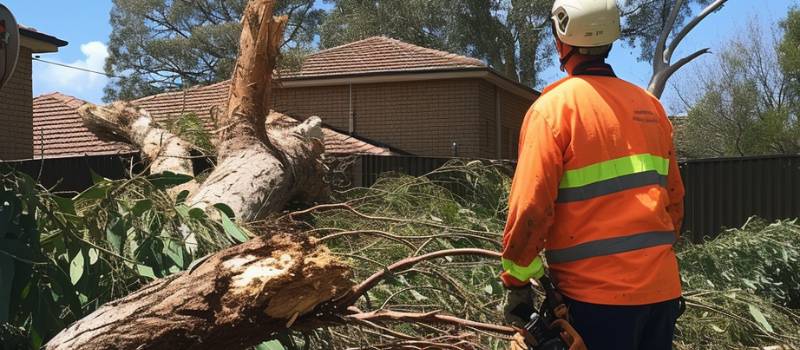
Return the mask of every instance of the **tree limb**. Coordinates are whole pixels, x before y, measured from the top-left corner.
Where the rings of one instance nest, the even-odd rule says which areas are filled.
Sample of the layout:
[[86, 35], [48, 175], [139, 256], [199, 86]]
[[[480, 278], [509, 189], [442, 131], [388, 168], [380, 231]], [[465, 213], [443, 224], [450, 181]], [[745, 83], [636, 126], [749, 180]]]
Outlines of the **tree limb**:
[[385, 269], [377, 272], [353, 288], [349, 294], [338, 301], [337, 304], [344, 306], [352, 305], [356, 300], [376, 285], [390, 273], [409, 268], [420, 262], [433, 259], [449, 256], [459, 256], [466, 255], [499, 258], [500, 254], [499, 252], [481, 249], [471, 248], [463, 248], [461, 249], [453, 249], [438, 251], [419, 256], [416, 256], [403, 259], [389, 266]]
[[[717, 0], [708, 6], [697, 16], [684, 27], [676, 36], [671, 42], [668, 48], [664, 54], [665, 58], [667, 62], [671, 61], [672, 56], [680, 43], [688, 33], [696, 27], [702, 20], [725, 4], [728, 0]], [[681, 0], [677, 0], [680, 2]]]
[[[388, 310], [380, 310], [369, 312], [359, 312], [346, 316], [347, 318], [370, 321], [388, 321], [418, 323], [441, 323], [472, 328], [507, 335], [512, 335], [516, 333], [515, 329], [511, 327], [489, 324], [473, 321], [447, 315], [442, 315], [439, 311], [435, 311], [426, 313], [418, 313], [400, 312]], [[350, 309], [355, 311], [356, 309]]]
[[653, 67], [654, 71], [660, 70], [664, 66], [669, 64], [669, 60], [665, 57], [665, 51], [666, 43], [673, 28], [683, 2], [683, 0], [676, 0], [671, 12], [667, 20], [664, 24], [659, 40], [656, 46], [656, 51], [653, 57]]

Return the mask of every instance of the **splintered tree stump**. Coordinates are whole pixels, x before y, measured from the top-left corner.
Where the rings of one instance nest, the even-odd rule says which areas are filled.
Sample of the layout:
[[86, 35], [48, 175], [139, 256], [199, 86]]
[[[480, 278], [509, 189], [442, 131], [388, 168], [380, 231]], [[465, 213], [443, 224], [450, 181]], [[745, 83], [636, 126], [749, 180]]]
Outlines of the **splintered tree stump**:
[[330, 254], [326, 248], [317, 246], [308, 239], [285, 235], [277, 235], [270, 238], [257, 238], [213, 255], [192, 270], [155, 281], [127, 297], [108, 303], [86, 317], [76, 322], [49, 341], [45, 348], [53, 350], [80, 349], [84, 350], [105, 349], [242, 349], [252, 346], [289, 327], [295, 330], [318, 326], [310, 312], [320, 305], [347, 292], [352, 287], [350, 269]]

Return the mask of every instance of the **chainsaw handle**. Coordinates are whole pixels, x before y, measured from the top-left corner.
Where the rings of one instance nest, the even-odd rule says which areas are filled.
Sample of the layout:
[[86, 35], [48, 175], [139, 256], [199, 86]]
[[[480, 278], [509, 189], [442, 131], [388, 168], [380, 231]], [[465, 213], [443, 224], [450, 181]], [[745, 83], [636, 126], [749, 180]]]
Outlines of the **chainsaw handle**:
[[570, 323], [563, 319], [556, 319], [551, 325], [551, 327], [560, 327], [562, 331], [561, 337], [564, 342], [569, 345], [569, 350], [588, 350], [582, 338]]

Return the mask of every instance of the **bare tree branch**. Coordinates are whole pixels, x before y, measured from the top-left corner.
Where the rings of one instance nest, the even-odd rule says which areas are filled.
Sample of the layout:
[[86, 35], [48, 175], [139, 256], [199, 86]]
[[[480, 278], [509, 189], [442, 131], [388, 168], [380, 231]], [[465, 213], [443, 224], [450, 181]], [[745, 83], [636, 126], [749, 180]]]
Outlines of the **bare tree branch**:
[[655, 48], [655, 53], [653, 59], [653, 73], [648, 88], [649, 91], [659, 99], [663, 93], [668, 79], [679, 69], [696, 58], [710, 51], [707, 49], [700, 50], [680, 60], [674, 64], [671, 64], [672, 56], [678, 46], [688, 33], [710, 14], [717, 10], [727, 2], [727, 0], [717, 0], [708, 6], [697, 16], [684, 27], [666, 47], [667, 40], [674, 27], [680, 8], [683, 4], [683, 0], [676, 0], [675, 4], [663, 28], [657, 44]]
[[[696, 17], [685, 26], [676, 36], [672, 41], [664, 54], [666, 61], [669, 62], [677, 47], [688, 33], [692, 30], [706, 17], [718, 9], [725, 4], [728, 0], [717, 0], [708, 6]], [[679, 2], [683, 0], [678, 0]]]
[[[435, 311], [426, 313], [418, 313], [400, 312], [388, 310], [381, 310], [370, 312], [359, 312], [345, 317], [356, 320], [377, 321], [388, 321], [418, 323], [441, 323], [478, 329], [508, 335], [512, 335], [516, 333], [515, 329], [511, 327], [489, 324], [473, 321], [447, 315], [442, 315], [439, 311]], [[350, 309], [356, 311], [354, 307]]]
[[677, 17], [680, 12], [680, 9], [683, 3], [683, 0], [676, 0], [671, 12], [667, 20], [664, 24], [659, 40], [656, 46], [656, 51], [653, 58], [653, 67], [654, 71], [658, 71], [664, 66], [669, 64], [669, 60], [665, 55], [665, 49], [667, 40], [674, 26]]
[[352, 289], [348, 294], [337, 302], [340, 305], [351, 305], [361, 296], [376, 285], [390, 273], [409, 268], [423, 261], [449, 256], [456, 256], [467, 255], [500, 258], [500, 252], [481, 249], [469, 248], [462, 249], [453, 249], [438, 251], [419, 256], [410, 257], [399, 261], [389, 266], [385, 269], [377, 272]]

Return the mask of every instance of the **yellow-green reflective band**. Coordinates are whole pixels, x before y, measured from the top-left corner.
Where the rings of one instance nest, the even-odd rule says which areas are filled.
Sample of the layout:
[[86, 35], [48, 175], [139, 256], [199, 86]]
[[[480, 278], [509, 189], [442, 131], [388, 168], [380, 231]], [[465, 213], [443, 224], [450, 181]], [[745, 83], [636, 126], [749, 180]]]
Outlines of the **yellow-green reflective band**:
[[519, 266], [512, 261], [504, 258], [501, 259], [503, 270], [520, 281], [527, 281], [531, 278], [540, 279], [544, 274], [544, 267], [542, 259], [537, 256], [527, 267]]
[[638, 154], [593, 164], [579, 169], [569, 170], [564, 173], [559, 188], [572, 188], [585, 186], [594, 183], [622, 176], [649, 171], [654, 171], [663, 176], [668, 175], [669, 163], [668, 159], [648, 154]]

